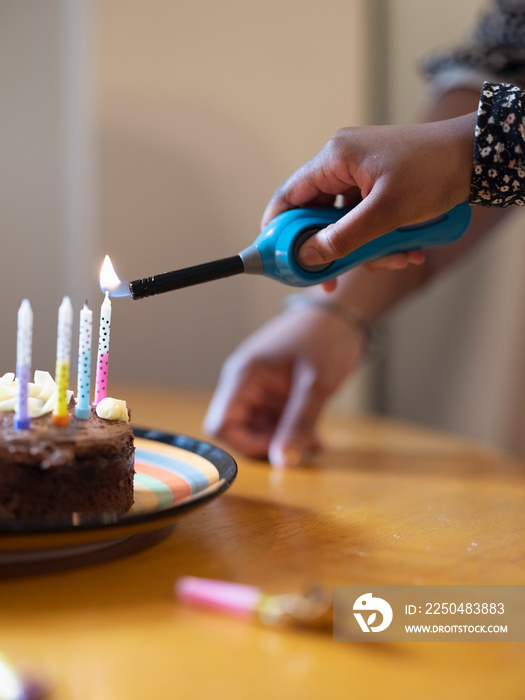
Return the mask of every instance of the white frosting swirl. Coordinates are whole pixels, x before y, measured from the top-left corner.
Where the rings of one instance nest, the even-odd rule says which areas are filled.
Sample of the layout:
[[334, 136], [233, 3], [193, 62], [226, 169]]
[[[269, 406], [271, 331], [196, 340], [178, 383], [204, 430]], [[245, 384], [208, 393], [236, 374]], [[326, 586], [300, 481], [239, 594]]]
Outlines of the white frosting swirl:
[[[28, 413], [31, 418], [36, 418], [55, 410], [57, 402], [57, 386], [51, 375], [48, 372], [36, 370], [34, 374], [34, 382], [28, 384]], [[0, 379], [0, 411], [14, 411], [17, 389], [18, 379], [16, 379], [14, 373], [6, 373]], [[73, 391], [67, 391], [67, 400], [68, 404], [73, 395]]]
[[120, 400], [110, 397], [106, 397], [99, 402], [96, 407], [96, 412], [99, 417], [106, 420], [117, 420], [129, 423], [129, 416], [126, 402], [124, 400]]

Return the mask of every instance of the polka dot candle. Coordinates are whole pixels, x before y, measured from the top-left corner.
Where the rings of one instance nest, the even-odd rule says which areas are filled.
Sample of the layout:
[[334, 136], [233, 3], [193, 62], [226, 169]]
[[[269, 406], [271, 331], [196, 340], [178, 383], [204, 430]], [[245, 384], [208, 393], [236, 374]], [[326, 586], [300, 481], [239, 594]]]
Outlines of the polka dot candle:
[[67, 395], [69, 380], [73, 314], [73, 310], [70, 298], [66, 296], [63, 300], [58, 313], [57, 351], [56, 364], [56, 372], [55, 381], [57, 385], [57, 404], [53, 416], [53, 424], [60, 426], [67, 426], [69, 423], [68, 402]]
[[93, 314], [86, 301], [80, 313], [79, 342], [78, 364], [77, 377], [77, 404], [75, 408], [75, 417], [88, 421], [91, 412], [90, 401], [91, 359], [92, 331], [92, 326]]
[[108, 367], [111, 314], [111, 303], [109, 299], [109, 292], [106, 292], [104, 300], [101, 306], [98, 353], [97, 357], [96, 380], [94, 403], [95, 407], [103, 398], [107, 397], [107, 389]]

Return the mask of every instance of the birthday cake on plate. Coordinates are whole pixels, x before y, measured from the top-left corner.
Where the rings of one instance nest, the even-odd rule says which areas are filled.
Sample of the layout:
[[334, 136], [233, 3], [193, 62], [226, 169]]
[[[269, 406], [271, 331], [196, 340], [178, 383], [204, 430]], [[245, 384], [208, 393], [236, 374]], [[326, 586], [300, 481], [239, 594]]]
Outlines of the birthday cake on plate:
[[34, 382], [28, 385], [28, 403], [30, 422], [28, 429], [15, 428], [14, 422], [17, 381], [12, 373], [0, 377], [0, 520], [26, 520], [70, 516], [77, 513], [88, 515], [107, 513], [124, 514], [133, 505], [134, 452], [134, 439], [125, 402], [105, 397], [91, 411], [87, 420], [75, 417], [75, 401], [71, 392], [67, 392], [69, 421], [59, 426], [52, 420], [57, 401], [57, 385], [49, 373], [36, 371]]

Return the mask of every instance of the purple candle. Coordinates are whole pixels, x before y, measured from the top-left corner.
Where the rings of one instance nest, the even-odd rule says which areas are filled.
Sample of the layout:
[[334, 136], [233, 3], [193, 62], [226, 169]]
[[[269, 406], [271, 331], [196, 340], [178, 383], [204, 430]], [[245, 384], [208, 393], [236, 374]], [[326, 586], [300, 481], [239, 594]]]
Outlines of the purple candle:
[[28, 385], [30, 381], [32, 350], [33, 313], [28, 299], [24, 299], [18, 311], [17, 354], [16, 373], [18, 380], [15, 402], [15, 411], [13, 423], [15, 429], [28, 429], [30, 426], [30, 419], [28, 409]]

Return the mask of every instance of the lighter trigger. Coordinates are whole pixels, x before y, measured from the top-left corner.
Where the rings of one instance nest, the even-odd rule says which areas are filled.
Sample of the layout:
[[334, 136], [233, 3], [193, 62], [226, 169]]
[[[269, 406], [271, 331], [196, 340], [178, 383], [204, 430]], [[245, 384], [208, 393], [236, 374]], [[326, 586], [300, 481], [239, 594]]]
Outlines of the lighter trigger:
[[294, 260], [299, 267], [306, 272], [317, 273], [327, 270], [332, 264], [332, 262], [316, 265], [307, 266], [300, 263], [298, 258], [299, 250], [306, 241], [314, 235], [323, 229], [319, 227], [310, 227], [301, 231], [296, 237], [293, 243], [293, 248], [292, 252]]

